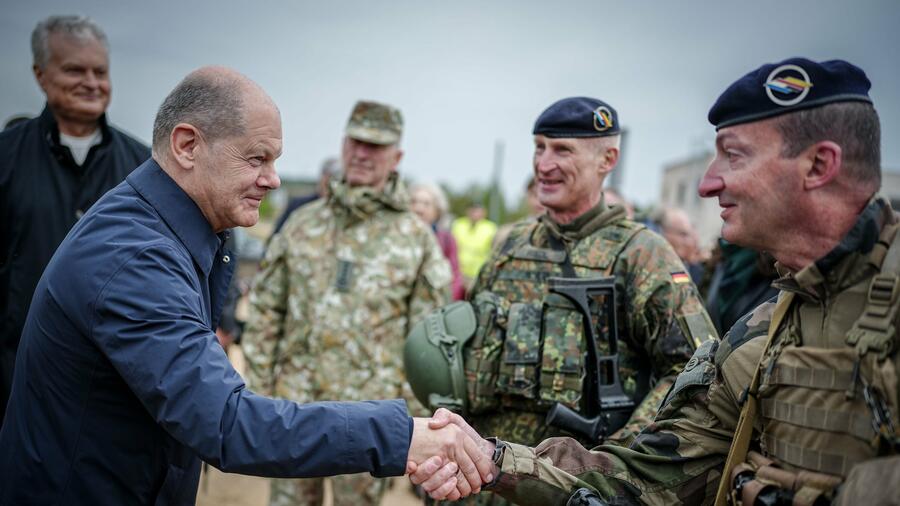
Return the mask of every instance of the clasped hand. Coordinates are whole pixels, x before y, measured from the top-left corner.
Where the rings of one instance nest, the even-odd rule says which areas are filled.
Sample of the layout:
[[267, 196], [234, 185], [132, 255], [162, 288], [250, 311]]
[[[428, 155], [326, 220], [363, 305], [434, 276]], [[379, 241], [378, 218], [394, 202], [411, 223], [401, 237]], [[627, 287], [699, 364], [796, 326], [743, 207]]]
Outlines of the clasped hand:
[[483, 484], [490, 483], [499, 472], [492, 460], [494, 444], [484, 439], [460, 416], [442, 408], [437, 410], [431, 418], [414, 418], [414, 427], [412, 440], [408, 456], [407, 471], [413, 484], [420, 485], [434, 499], [439, 500], [444, 499], [455, 500], [480, 491]]

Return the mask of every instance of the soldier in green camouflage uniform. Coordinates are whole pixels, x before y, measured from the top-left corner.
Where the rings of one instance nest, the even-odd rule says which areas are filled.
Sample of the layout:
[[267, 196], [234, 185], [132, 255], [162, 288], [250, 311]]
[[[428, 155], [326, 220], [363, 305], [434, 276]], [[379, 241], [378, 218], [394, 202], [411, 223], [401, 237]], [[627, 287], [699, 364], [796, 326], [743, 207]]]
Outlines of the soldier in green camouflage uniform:
[[[535, 126], [535, 173], [538, 197], [549, 213], [517, 225], [481, 270], [470, 297], [479, 316], [479, 327], [465, 354], [471, 422], [479, 432], [526, 444], [536, 444], [548, 436], [570, 434], [545, 423], [547, 411], [556, 401], [580, 411], [585, 370], [585, 348], [582, 315], [561, 298], [548, 294], [546, 281], [548, 276], [567, 276], [563, 265], [568, 262], [575, 277], [613, 276], [616, 280], [618, 335], [618, 367], [623, 391], [637, 405], [623, 427], [613, 427], [608, 439], [624, 445], [653, 417], [661, 400], [697, 346], [717, 337], [694, 287], [685, 273], [683, 264], [666, 241], [643, 226], [627, 219], [623, 207], [605, 205], [600, 188], [606, 174], [614, 167], [618, 154], [618, 119], [613, 108], [595, 99], [571, 98], [554, 103], [539, 117]], [[468, 503], [503, 504], [504, 500], [486, 492]], [[601, 338], [597, 344], [600, 356], [609, 353], [608, 342]], [[598, 126], [597, 111], [602, 111], [608, 124]]]
[[[699, 187], [703, 197], [718, 197], [724, 219], [723, 236], [730, 241], [771, 252], [778, 261], [780, 295], [740, 319], [721, 342], [708, 341], [699, 348], [671, 389], [653, 423], [638, 435], [629, 449], [605, 444], [590, 451], [570, 438], [551, 438], [534, 448], [501, 442], [495, 460], [502, 472], [491, 490], [523, 505], [604, 504], [850, 504], [900, 504], [900, 430], [900, 383], [897, 327], [900, 304], [900, 223], [887, 201], [874, 195], [880, 184], [880, 126], [868, 95], [869, 81], [861, 70], [843, 61], [814, 62], [796, 58], [760, 67], [729, 87], [710, 112], [710, 121], [718, 127], [717, 153]], [[567, 502], [581, 488], [581, 499]], [[728, 470], [722, 470], [731, 447]], [[742, 451], [738, 441], [750, 443]]]
[[[281, 232], [273, 237], [250, 296], [251, 310], [243, 338], [252, 387], [261, 393], [302, 402], [329, 400], [359, 400], [404, 397], [415, 403], [406, 386], [402, 365], [403, 338], [419, 316], [447, 301], [451, 271], [432, 233], [408, 208], [408, 196], [395, 170], [401, 154], [398, 145], [402, 125], [399, 111], [388, 106], [362, 101], [355, 108], [348, 123], [342, 156], [345, 177], [332, 179], [329, 197], [301, 208], [291, 215]], [[335, 505], [377, 505], [388, 481], [362, 475], [333, 477]], [[322, 503], [323, 479], [273, 481], [272, 505], [318, 505]]]

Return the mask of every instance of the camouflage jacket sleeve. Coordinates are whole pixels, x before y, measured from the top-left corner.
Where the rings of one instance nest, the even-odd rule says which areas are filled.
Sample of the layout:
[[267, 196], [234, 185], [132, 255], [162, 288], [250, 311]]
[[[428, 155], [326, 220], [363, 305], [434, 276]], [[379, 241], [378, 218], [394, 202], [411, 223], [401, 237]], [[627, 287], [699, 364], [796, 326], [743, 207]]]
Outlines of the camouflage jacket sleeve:
[[723, 341], [709, 340], [702, 343], [677, 379], [664, 401], [655, 420], [638, 435], [629, 448], [606, 444], [589, 451], [571, 438], [550, 438], [534, 448], [511, 444], [504, 450], [500, 466], [501, 474], [492, 491], [520, 505], [564, 505], [573, 492], [582, 487], [594, 490], [610, 504], [646, 504], [651, 505], [710, 504], [714, 502], [718, 482], [740, 413], [738, 399], [742, 390], [749, 382], [764, 347], [769, 320], [774, 303], [770, 301], [762, 305], [739, 321]]
[[452, 275], [449, 262], [445, 257], [433, 233], [428, 230], [424, 230], [422, 240], [425, 245], [423, 257], [412, 292], [409, 304], [409, 313], [407, 333], [410, 327], [431, 311], [446, 304], [449, 300]]
[[274, 395], [276, 377], [277, 351], [284, 334], [283, 330], [288, 296], [287, 236], [283, 232], [273, 236], [258, 273], [254, 280], [249, 296], [250, 309], [243, 334], [241, 344], [247, 363], [247, 381], [251, 388], [264, 395]]
[[648, 357], [655, 383], [634, 412], [627, 425], [611, 439], [626, 443], [630, 442], [629, 434], [633, 435], [652, 421], [663, 398], [695, 349], [705, 341], [718, 339], [717, 334], [704, 308], [696, 288], [686, 275], [683, 263], [664, 239], [649, 230], [642, 230], [633, 237], [616, 262], [614, 274], [619, 282], [618, 288], [623, 295], [620, 316], [620, 337]]
[[[402, 337], [405, 338], [412, 326], [431, 311], [448, 303], [450, 299], [450, 287], [452, 279], [452, 272], [449, 264], [431, 231], [423, 228], [422, 241], [425, 245], [423, 258], [411, 293], [408, 308], [407, 329]], [[413, 416], [428, 416], [432, 413], [416, 399], [408, 382], [404, 381], [402, 385], [402, 397], [406, 400], [409, 412]]]

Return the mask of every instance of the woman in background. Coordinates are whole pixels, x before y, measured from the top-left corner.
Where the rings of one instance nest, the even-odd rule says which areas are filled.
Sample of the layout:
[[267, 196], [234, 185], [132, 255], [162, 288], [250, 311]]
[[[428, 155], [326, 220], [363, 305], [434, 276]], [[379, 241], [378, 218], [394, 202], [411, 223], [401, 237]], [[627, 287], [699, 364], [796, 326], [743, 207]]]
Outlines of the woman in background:
[[453, 276], [451, 287], [453, 300], [462, 300], [466, 297], [458, 262], [456, 243], [451, 233], [446, 227], [446, 217], [448, 209], [448, 204], [445, 194], [437, 185], [425, 183], [418, 183], [411, 186], [410, 193], [411, 197], [410, 208], [415, 213], [433, 230], [440, 246], [451, 267]]

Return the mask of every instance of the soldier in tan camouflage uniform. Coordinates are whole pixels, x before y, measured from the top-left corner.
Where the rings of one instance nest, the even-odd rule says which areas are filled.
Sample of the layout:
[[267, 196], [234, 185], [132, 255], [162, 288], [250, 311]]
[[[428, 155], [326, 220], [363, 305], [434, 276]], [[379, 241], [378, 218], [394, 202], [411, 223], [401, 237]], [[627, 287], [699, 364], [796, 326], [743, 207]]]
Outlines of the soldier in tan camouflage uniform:
[[[403, 125], [399, 110], [373, 102], [358, 102], [348, 122], [342, 150], [343, 178], [332, 178], [329, 196], [299, 209], [289, 217], [282, 231], [273, 238], [250, 296], [251, 310], [242, 342], [250, 370], [250, 381], [256, 391], [302, 402], [329, 400], [357, 400], [404, 397], [415, 402], [406, 392], [402, 364], [402, 344], [410, 325], [426, 312], [448, 301], [451, 272], [430, 230], [408, 208], [408, 196], [395, 170], [402, 155], [398, 145]], [[377, 505], [388, 481], [365, 475], [333, 477], [334, 505]], [[322, 503], [323, 480], [274, 480], [272, 491], [272, 505], [318, 505]]]
[[[701, 345], [669, 393], [653, 423], [627, 448], [605, 445], [589, 451], [572, 439], [550, 438], [534, 448], [500, 442], [494, 456], [502, 474], [491, 490], [524, 505], [603, 504], [900, 504], [900, 456], [897, 324], [900, 301], [900, 225], [888, 202], [876, 194], [881, 182], [879, 121], [868, 94], [870, 83], [861, 69], [842, 61], [817, 62], [794, 58], [763, 66], [734, 83], [717, 101], [708, 117], [718, 130], [716, 155], [700, 185], [701, 196], [717, 197], [723, 209], [723, 235], [726, 240], [773, 253], [782, 277], [775, 283], [781, 294], [740, 319], [721, 343], [710, 341]], [[427, 491], [442, 480], [440, 471], [424, 484]], [[427, 477], [424, 467], [413, 481]], [[485, 451], [494, 451], [495, 443], [486, 443]]]
[[[619, 154], [619, 126], [615, 110], [603, 101], [580, 97], [561, 100], [548, 108], [536, 121], [534, 165], [538, 199], [549, 211], [537, 220], [526, 220], [515, 227], [479, 273], [471, 298], [479, 316], [479, 329], [466, 351], [465, 365], [469, 391], [468, 408], [472, 423], [479, 432], [526, 444], [536, 444], [548, 436], [570, 434], [545, 423], [548, 409], [558, 402], [578, 411], [588, 402], [583, 392], [586, 360], [582, 314], [561, 298], [547, 292], [548, 276], [584, 277], [613, 276], [617, 293], [616, 316], [618, 323], [618, 369], [624, 394], [637, 406], [632, 412], [624, 412], [619, 424], [608, 429], [607, 439], [624, 445], [651, 419], [666, 392], [697, 346], [717, 337], [695, 288], [685, 273], [682, 262], [663, 238], [643, 226], [627, 219], [623, 207], [608, 207], [602, 198], [602, 181], [615, 165]], [[502, 499], [486, 492], [468, 503], [505, 504]], [[600, 356], [610, 352], [607, 340], [597, 342]]]

